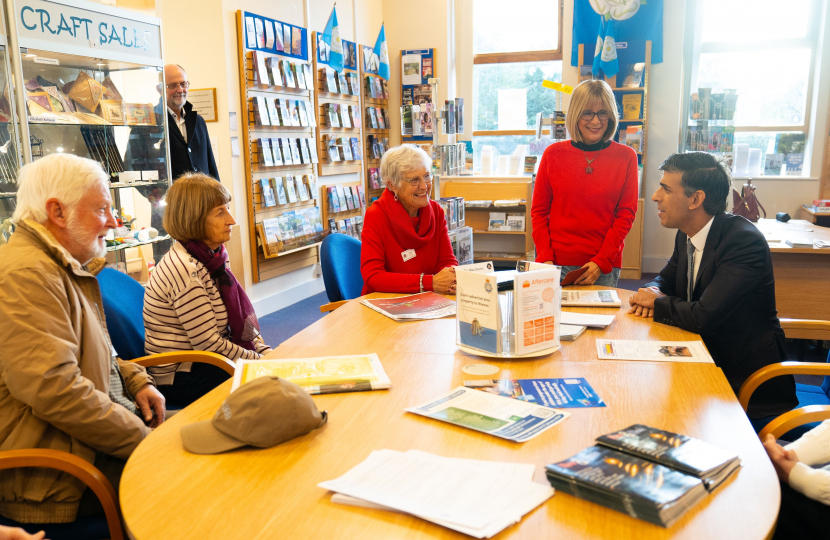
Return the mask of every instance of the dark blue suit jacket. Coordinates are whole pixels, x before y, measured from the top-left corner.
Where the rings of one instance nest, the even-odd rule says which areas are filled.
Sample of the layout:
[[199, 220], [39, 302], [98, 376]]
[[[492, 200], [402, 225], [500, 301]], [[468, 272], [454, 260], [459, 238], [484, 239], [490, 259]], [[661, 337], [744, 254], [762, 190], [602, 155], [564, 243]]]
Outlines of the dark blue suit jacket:
[[[723, 371], [736, 395], [744, 381], [760, 367], [787, 360], [784, 334], [777, 316], [773, 272], [770, 252], [764, 236], [752, 223], [742, 217], [722, 212], [714, 217], [705, 245], [691, 301], [686, 301], [687, 277], [686, 234], [677, 231], [674, 251], [670, 260], [654, 281], [646, 286], [657, 286], [666, 296], [655, 300], [654, 321], [675, 326], [700, 334], [715, 362]], [[797, 406], [793, 377], [789, 376], [774, 379], [760, 386], [753, 395], [748, 412], [752, 418], [781, 414]]]

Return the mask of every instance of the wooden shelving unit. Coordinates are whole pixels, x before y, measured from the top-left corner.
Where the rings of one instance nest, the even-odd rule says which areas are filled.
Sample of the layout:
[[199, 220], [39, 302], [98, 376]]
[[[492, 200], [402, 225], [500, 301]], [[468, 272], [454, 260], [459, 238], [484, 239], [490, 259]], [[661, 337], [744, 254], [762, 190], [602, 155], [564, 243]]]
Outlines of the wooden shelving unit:
[[[529, 212], [529, 204], [532, 199], [533, 183], [529, 178], [523, 182], [512, 179], [508, 181], [501, 181], [497, 178], [489, 179], [470, 177], [442, 177], [440, 188], [442, 197], [464, 197], [465, 201], [480, 200], [489, 200], [522, 199], [524, 203], [516, 206], [502, 207], [493, 206], [485, 207], [465, 206], [465, 224], [473, 229], [474, 262], [487, 260], [506, 262], [525, 260], [535, 261], [535, 250], [532, 234], [532, 224]], [[525, 215], [525, 231], [488, 231], [490, 212], [521, 213]], [[511, 255], [506, 257], [490, 256], [490, 253]]]
[[[317, 117], [318, 131], [316, 139], [317, 151], [319, 157], [318, 172], [320, 176], [355, 173], [363, 173], [363, 159], [357, 159], [346, 161], [330, 161], [325, 141], [328, 137], [345, 138], [356, 138], [360, 147], [362, 139], [363, 116], [360, 101], [360, 91], [357, 95], [329, 92], [326, 77], [320, 70], [328, 67], [328, 64], [321, 62], [319, 58], [318, 43], [319, 33], [315, 31], [312, 35], [312, 59], [313, 75], [316, 81], [315, 104], [315, 109]], [[349, 128], [329, 126], [326, 112], [326, 104], [335, 104], [341, 107], [353, 107], [358, 111], [357, 118], [362, 122], [358, 126]], [[354, 74], [357, 78], [360, 85], [359, 69], [343, 68], [343, 75]]]
[[[380, 159], [373, 156], [369, 137], [374, 136], [388, 141], [390, 132], [388, 125], [385, 129], [372, 128], [367, 118], [367, 107], [387, 109], [387, 119], [391, 119], [391, 115], [388, 109], [388, 99], [374, 98], [372, 97], [367, 84], [367, 77], [381, 78], [375, 73], [365, 71], [364, 48], [360, 45], [359, 50], [360, 59], [359, 65], [362, 94], [362, 109], [364, 128], [363, 142], [364, 152], [364, 177], [366, 200], [366, 208], [370, 206], [373, 198], [379, 198], [385, 188], [372, 188], [370, 184], [370, 169], [375, 168], [380, 169]], [[387, 81], [382, 81], [384, 86]]]
[[[283, 178], [290, 175], [300, 179], [307, 175], [312, 179], [316, 177], [313, 163], [306, 163], [277, 166], [266, 166], [257, 146], [257, 138], [270, 138], [308, 139], [314, 145], [315, 127], [269, 126], [257, 124], [254, 102], [257, 96], [263, 97], [305, 101], [313, 112], [314, 94], [311, 90], [269, 85], [270, 81], [260, 81], [253, 50], [247, 48], [244, 17], [254, 15], [240, 10], [237, 14], [237, 27], [240, 74], [241, 115], [240, 124], [242, 135], [239, 142], [245, 171], [248, 200], [248, 221], [252, 259], [253, 281], [257, 283], [317, 263], [319, 255], [319, 242], [311, 242], [306, 245], [285, 251], [274, 257], [267, 258], [260, 243], [261, 221], [279, 216], [287, 212], [317, 207], [316, 189], [311, 195], [311, 200], [268, 207], [262, 204], [261, 178]], [[257, 50], [256, 54], [288, 60], [297, 64], [307, 64], [309, 60]]]
[[[641, 124], [642, 128], [641, 152], [638, 152], [638, 160], [643, 170], [640, 185], [640, 190], [636, 217], [626, 238], [622, 256], [621, 279], [640, 279], [642, 274], [643, 214], [646, 179], [648, 148], [648, 128], [649, 94], [652, 42], [646, 41], [645, 62], [642, 87], [616, 87], [616, 76], [605, 79], [613, 90], [619, 104], [624, 94], [642, 94], [641, 109], [641, 117], [636, 120], [621, 120], [617, 132], [624, 142], [624, 133], [627, 126]], [[584, 62], [584, 45], [580, 43], [578, 53], [579, 62]]]

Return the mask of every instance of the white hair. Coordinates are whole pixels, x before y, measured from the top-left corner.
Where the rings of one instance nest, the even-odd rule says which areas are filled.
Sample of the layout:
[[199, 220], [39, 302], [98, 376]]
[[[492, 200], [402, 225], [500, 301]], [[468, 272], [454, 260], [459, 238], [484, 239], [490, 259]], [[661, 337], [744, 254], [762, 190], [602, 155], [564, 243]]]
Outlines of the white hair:
[[66, 153], [54, 153], [21, 167], [18, 178], [17, 205], [12, 218], [13, 222], [17, 224], [26, 219], [32, 220], [42, 224], [46, 223], [48, 218], [46, 204], [49, 199], [56, 199], [71, 210], [84, 196], [90, 188], [99, 183], [109, 189], [109, 178], [98, 162]]
[[380, 169], [381, 178], [386, 185], [398, 187], [403, 180], [405, 174], [413, 172], [423, 167], [429, 171], [432, 164], [432, 160], [426, 152], [418, 146], [413, 144], [401, 144], [400, 146], [394, 147], [384, 153], [381, 160]]

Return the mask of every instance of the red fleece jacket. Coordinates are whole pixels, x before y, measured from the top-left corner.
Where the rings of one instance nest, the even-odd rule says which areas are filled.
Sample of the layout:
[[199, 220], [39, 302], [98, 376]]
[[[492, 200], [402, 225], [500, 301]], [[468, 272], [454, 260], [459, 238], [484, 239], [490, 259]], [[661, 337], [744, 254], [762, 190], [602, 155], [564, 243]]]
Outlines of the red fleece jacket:
[[[363, 294], [374, 292], [409, 293], [420, 293], [420, 274], [424, 273], [423, 284], [425, 291], [433, 291], [433, 275], [446, 267], [458, 265], [452, 249], [443, 210], [437, 202], [430, 200], [428, 206], [420, 209], [418, 218], [411, 218], [400, 202], [394, 199], [394, 194], [387, 189], [378, 200], [366, 210], [362, 235], [361, 271], [364, 282]], [[404, 262], [402, 254], [410, 249], [415, 251], [415, 256]]]
[[638, 178], [637, 155], [632, 148], [611, 141], [610, 146], [598, 152], [585, 152], [592, 161], [593, 174], [586, 173], [586, 156], [568, 140], [550, 145], [543, 155], [536, 178], [531, 211], [537, 262], [553, 261], [555, 265], [582, 266], [591, 260], [606, 274], [614, 268], [620, 268], [624, 240], [632, 225], [636, 214], [638, 194]]

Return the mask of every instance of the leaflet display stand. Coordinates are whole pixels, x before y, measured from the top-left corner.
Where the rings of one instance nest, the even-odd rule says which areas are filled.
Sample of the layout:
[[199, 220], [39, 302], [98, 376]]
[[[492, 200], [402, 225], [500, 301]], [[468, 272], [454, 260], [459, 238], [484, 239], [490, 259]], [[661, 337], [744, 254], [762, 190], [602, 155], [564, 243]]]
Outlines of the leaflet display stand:
[[[309, 64], [307, 30], [262, 16], [239, 10], [237, 14], [241, 104], [242, 108], [240, 148], [245, 170], [248, 197], [248, 214], [254, 283], [260, 282], [303, 267], [316, 264], [323, 233], [318, 204], [314, 161], [316, 157], [313, 81], [305, 82], [312, 73]], [[275, 33], [280, 30], [284, 33], [282, 41]]]
[[[381, 195], [384, 188], [380, 181], [380, 159], [383, 153], [387, 150], [390, 131], [387, 122], [390, 118], [388, 107], [388, 87], [386, 81], [379, 77], [376, 61], [371, 47], [359, 46], [360, 60], [359, 64], [363, 96], [362, 105], [364, 116], [364, 162], [365, 172], [364, 176], [367, 209]], [[377, 111], [381, 111], [381, 118], [386, 110], [384, 128], [377, 127]], [[375, 124], [371, 123], [374, 115]]]
[[[317, 168], [320, 176], [364, 172], [361, 139], [362, 141], [363, 117], [360, 104], [360, 80], [357, 53], [358, 45], [342, 39], [344, 54], [344, 69], [338, 73], [327, 64], [327, 46], [322, 40], [322, 34], [315, 31], [312, 35], [313, 51], [313, 74], [316, 83], [315, 104], [318, 125], [317, 152], [320, 158]], [[359, 156], [355, 156], [355, 148], [359, 152]], [[332, 154], [335, 149], [338, 155]]]

